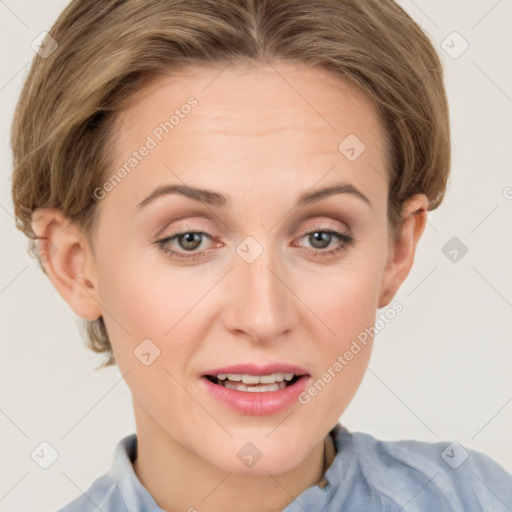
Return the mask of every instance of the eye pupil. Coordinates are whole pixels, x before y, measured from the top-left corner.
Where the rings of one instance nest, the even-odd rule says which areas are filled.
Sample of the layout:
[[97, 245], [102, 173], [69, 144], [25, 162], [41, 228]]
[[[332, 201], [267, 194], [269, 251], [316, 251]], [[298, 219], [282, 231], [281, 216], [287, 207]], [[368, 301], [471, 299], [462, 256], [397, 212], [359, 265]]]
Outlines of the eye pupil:
[[[326, 232], [315, 232], [310, 235], [310, 240], [313, 247], [318, 248], [324, 248], [328, 246], [331, 240], [331, 234]], [[321, 243], [319, 244], [321, 245], [316, 245], [317, 242]]]

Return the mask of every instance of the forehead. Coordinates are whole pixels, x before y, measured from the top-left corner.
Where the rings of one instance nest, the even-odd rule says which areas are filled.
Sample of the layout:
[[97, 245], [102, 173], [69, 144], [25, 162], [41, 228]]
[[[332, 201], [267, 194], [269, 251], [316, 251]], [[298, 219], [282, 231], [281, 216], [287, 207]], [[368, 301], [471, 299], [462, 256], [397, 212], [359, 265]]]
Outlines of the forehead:
[[376, 128], [377, 132], [381, 129], [377, 112], [368, 96], [356, 86], [321, 67], [289, 62], [278, 62], [273, 64], [231, 64], [227, 67], [213, 66], [189, 66], [154, 79], [135, 96], [128, 107], [118, 117], [118, 131], [125, 141], [136, 143], [138, 132], [151, 133], [155, 122], [159, 123], [168, 119], [175, 109], [179, 109], [192, 96], [197, 99], [198, 107], [194, 109], [191, 121], [184, 123], [173, 135], [183, 136], [203, 132], [212, 136], [227, 133], [234, 135], [263, 135], [269, 133], [272, 128], [311, 131], [321, 128], [322, 133], [331, 133], [335, 138], [343, 137], [348, 129], [361, 136], [369, 129]]
[[[315, 180], [336, 164], [340, 171], [357, 170], [368, 164], [379, 168], [379, 173], [384, 177], [385, 138], [377, 111], [372, 102], [359, 88], [320, 67], [286, 62], [269, 64], [248, 64], [188, 67], [156, 79], [146, 86], [118, 116], [115, 131], [116, 136], [111, 148], [117, 166], [121, 166], [150, 137], [156, 145], [137, 166], [139, 170], [130, 177], [129, 189], [135, 194], [158, 177], [176, 181], [169, 168], [185, 178], [217, 183], [219, 173], [240, 177], [245, 173], [261, 181], [280, 173], [285, 180], [303, 178], [309, 173]], [[364, 152], [358, 160], [352, 161], [343, 152], [355, 143], [357, 152], [364, 148]], [[375, 173], [359, 173], [357, 180], [361, 183], [375, 178]], [[193, 108], [183, 108], [191, 98], [197, 103]]]

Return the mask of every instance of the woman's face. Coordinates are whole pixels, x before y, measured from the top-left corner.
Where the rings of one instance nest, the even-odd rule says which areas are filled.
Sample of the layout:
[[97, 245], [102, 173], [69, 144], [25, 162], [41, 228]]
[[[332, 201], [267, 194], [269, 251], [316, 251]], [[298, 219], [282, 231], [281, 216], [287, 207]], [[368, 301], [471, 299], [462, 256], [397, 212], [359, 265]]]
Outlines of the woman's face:
[[[194, 68], [157, 80], [118, 118], [114, 144], [108, 149], [114, 160], [106, 187], [98, 191], [100, 214], [93, 247], [97, 295], [119, 368], [132, 392], [139, 435], [179, 445], [200, 458], [229, 472], [284, 472], [298, 465], [332, 428], [353, 397], [365, 372], [371, 352], [371, 340], [339, 368], [340, 360], [361, 332], [373, 325], [382, 295], [384, 271], [388, 258], [386, 150], [377, 111], [361, 92], [320, 69], [278, 62], [273, 66], [215, 68]], [[236, 387], [244, 382], [216, 381], [218, 373], [246, 375], [246, 391]], [[262, 381], [283, 380], [257, 390], [254, 375], [263, 375]], [[261, 457], [251, 470], [244, 461], [247, 456]], [[297, 375], [290, 382], [275, 373]], [[316, 394], [307, 391], [320, 379]], [[196, 188], [210, 193], [182, 193]]]

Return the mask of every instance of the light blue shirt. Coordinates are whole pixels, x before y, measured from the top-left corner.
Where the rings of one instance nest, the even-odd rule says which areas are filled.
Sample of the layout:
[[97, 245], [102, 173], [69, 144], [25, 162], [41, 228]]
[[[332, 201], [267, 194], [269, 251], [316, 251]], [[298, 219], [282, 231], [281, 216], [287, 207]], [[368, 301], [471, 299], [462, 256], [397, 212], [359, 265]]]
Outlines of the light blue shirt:
[[[318, 512], [322, 511], [351, 512], [481, 512], [512, 512], [512, 475], [487, 456], [477, 451], [466, 449], [457, 443], [431, 443], [407, 440], [401, 441], [380, 441], [367, 434], [349, 431], [340, 424], [331, 433], [335, 438], [337, 453], [333, 462], [324, 475], [328, 482], [322, 487], [316, 485], [306, 489], [282, 512]], [[122, 439], [116, 446], [112, 463], [108, 472], [94, 481], [87, 491], [58, 512], [163, 512], [148, 491], [138, 479], [133, 469], [132, 462], [136, 458], [137, 448], [136, 433]], [[199, 511], [206, 510], [199, 497], [195, 503], [190, 504]]]

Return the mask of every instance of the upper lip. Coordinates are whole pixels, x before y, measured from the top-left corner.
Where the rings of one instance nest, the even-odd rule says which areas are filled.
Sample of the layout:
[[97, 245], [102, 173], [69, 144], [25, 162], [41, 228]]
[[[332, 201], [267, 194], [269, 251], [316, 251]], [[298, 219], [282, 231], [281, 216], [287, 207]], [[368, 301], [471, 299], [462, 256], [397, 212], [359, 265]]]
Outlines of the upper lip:
[[308, 375], [308, 373], [305, 369], [298, 366], [284, 363], [275, 363], [264, 365], [246, 364], [239, 364], [215, 368], [207, 371], [203, 373], [203, 376], [207, 375], [214, 376], [220, 374], [232, 374], [255, 375], [267, 375], [277, 373], [292, 373], [298, 376]]

